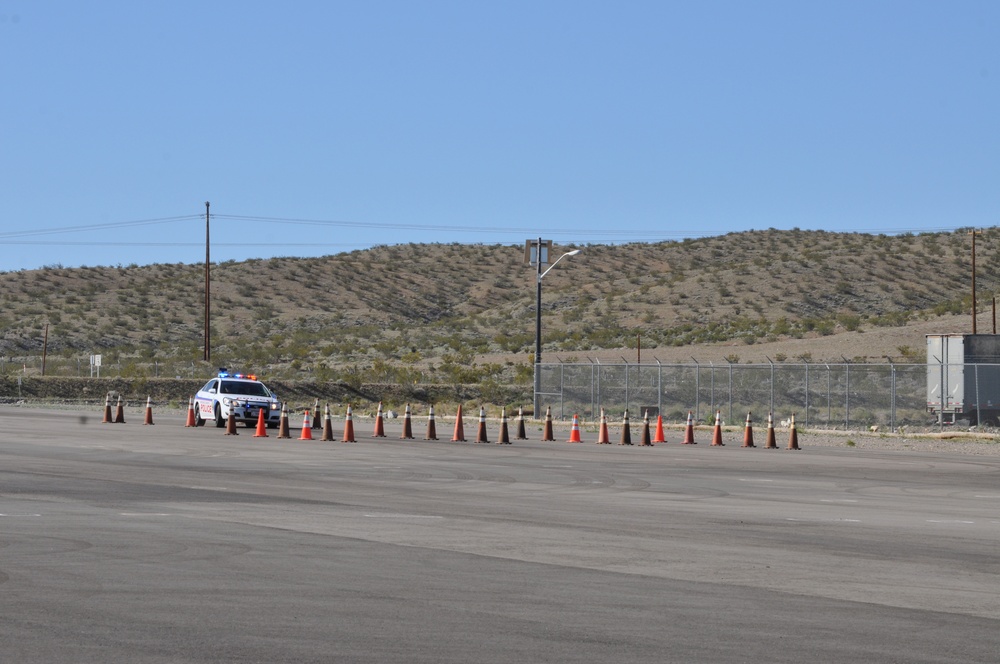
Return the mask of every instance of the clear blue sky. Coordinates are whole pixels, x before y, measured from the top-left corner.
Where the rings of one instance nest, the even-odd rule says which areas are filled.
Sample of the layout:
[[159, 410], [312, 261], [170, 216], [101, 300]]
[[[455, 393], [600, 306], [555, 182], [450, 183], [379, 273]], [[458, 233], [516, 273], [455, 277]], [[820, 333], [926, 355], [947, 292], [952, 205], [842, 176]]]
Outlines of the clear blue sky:
[[441, 242], [518, 244], [538, 235], [564, 243], [656, 241], [772, 227], [893, 233], [995, 225], [1000, 196], [1000, 1], [660, 1], [506, 0], [301, 2], [0, 0], [0, 270], [87, 265], [198, 263], [204, 260], [204, 201], [212, 202], [212, 260], [324, 255], [381, 244]]

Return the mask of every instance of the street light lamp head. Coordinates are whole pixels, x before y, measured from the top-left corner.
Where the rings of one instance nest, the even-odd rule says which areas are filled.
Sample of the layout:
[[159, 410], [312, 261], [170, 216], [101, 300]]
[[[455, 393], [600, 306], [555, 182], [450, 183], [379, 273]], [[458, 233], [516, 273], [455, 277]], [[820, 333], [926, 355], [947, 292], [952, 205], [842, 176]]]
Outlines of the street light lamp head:
[[567, 254], [564, 255], [570, 256], [574, 256], [580, 253], [582, 251], [579, 249], [575, 249], [565, 253]]

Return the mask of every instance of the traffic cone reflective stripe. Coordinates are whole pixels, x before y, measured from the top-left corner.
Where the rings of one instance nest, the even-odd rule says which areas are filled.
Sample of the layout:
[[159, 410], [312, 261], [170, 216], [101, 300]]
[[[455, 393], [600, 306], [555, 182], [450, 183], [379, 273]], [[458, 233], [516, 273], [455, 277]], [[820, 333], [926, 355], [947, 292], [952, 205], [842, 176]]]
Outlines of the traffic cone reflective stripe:
[[149, 395], [147, 398], [147, 402], [143, 425], [154, 425], [152, 414], [152, 405], [151, 398]]
[[521, 440], [526, 440], [527, 438], [525, 428], [525, 423], [523, 415], [523, 407], [519, 406], [517, 420], [516, 439]]
[[404, 414], [403, 429], [401, 439], [413, 439], [411, 424], [411, 413], [410, 404], [406, 404]]
[[649, 416], [648, 415], [648, 409], [644, 413], [642, 434], [640, 446], [652, 446], [651, 437]]
[[352, 443], [356, 442], [355, 438], [352, 413], [352, 408], [350, 404], [348, 404], [345, 419], [345, 424], [342, 442], [347, 442]]
[[580, 432], [578, 415], [574, 413], [572, 424], [571, 432], [569, 440], [566, 442], [575, 443], [582, 443]]
[[383, 414], [383, 406], [382, 402], [379, 402], [375, 421], [373, 437], [385, 437]]
[[755, 447], [753, 436], [751, 412], [748, 411], [744, 436], [744, 439], [742, 447], [747, 447], [751, 448]]
[[555, 441], [551, 411], [551, 406], [548, 406], [546, 412], [542, 441]]
[[502, 407], [501, 414], [500, 434], [497, 443], [500, 444], [511, 444], [509, 436], [507, 417], [505, 411], [505, 407]]
[[795, 415], [792, 413], [790, 425], [789, 440], [787, 449], [792, 450], [799, 450], [798, 439], [797, 431], [795, 423]]
[[277, 437], [279, 439], [290, 439], [290, 431], [287, 407], [287, 403], [283, 403], [279, 423], [279, 431]]
[[328, 402], [325, 407], [323, 422], [322, 436], [321, 440], [324, 442], [329, 442], [334, 440], [330, 407]]
[[489, 443], [486, 427], [486, 418], [484, 406], [481, 406], [476, 443]]
[[302, 428], [301, 433], [299, 440], [311, 440], [313, 439], [311, 431], [312, 426], [310, 419], [310, 414], [308, 408], [304, 412], [304, 416]]
[[662, 443], [666, 442], [665, 438], [662, 417], [663, 416], [658, 414], [657, 419], [655, 433], [652, 443]]
[[777, 449], [775, 433], [772, 413], [768, 412], [768, 417], [765, 449]]
[[426, 435], [425, 440], [438, 440], [436, 433], [436, 426], [433, 405], [429, 405], [429, 409]]
[[597, 444], [610, 444], [608, 426], [605, 412], [603, 408], [601, 410], [601, 416]]
[[724, 444], [722, 440], [721, 417], [721, 412], [717, 410], [715, 424], [713, 431], [713, 438], [711, 446], [723, 446]]
[[621, 436], [619, 445], [632, 445], [630, 426], [629, 421], [628, 410], [626, 409], [623, 415], [623, 422]]
[[462, 405], [459, 404], [457, 412], [452, 441], [455, 442], [465, 442], [464, 431], [464, 426], [462, 418]]
[[196, 422], [194, 408], [194, 399], [192, 396], [189, 400], [189, 404], [186, 422], [184, 427], [196, 427]]

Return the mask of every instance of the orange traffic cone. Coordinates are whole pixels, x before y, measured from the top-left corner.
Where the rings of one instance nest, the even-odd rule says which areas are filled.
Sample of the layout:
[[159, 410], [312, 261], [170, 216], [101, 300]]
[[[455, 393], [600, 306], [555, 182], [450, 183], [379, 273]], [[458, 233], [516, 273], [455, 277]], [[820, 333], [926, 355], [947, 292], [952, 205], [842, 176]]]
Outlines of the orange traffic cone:
[[375, 421], [373, 437], [385, 437], [383, 415], [383, 406], [382, 402], [379, 402]]
[[115, 412], [114, 423], [125, 423], [124, 413], [123, 406], [123, 402], [120, 394], [119, 394]]
[[152, 414], [152, 405], [151, 398], [149, 395], [147, 398], [147, 402], [143, 425], [154, 425]]
[[113, 423], [112, 411], [110, 401], [110, 393], [107, 393], [102, 423]]
[[288, 417], [287, 404], [283, 402], [279, 423], [279, 429], [277, 437], [279, 439], [289, 439], [290, 437], [289, 421]]
[[312, 426], [310, 420], [310, 416], [309, 411], [307, 408], [304, 412], [304, 416], [301, 433], [299, 440], [311, 440], [313, 439], [311, 431]]
[[430, 405], [428, 417], [427, 430], [425, 440], [438, 440], [436, 433], [436, 428], [433, 405]]
[[652, 443], [662, 443], [666, 442], [664, 432], [662, 417], [662, 415], [658, 414], [657, 419], [655, 433]]
[[185, 427], [196, 427], [196, 422], [194, 408], [194, 399], [192, 396], [189, 400], [189, 405]]
[[644, 412], [643, 426], [640, 446], [652, 446], [651, 438], [650, 425], [648, 410]]
[[516, 439], [521, 440], [526, 440], [527, 438], [525, 428], [525, 423], [523, 415], [523, 407], [519, 406], [518, 410], [517, 421]]
[[777, 449], [774, 426], [773, 425], [773, 418], [772, 413], [768, 412], [768, 418], [766, 440], [765, 449]]
[[506, 417], [505, 407], [502, 407], [501, 414], [500, 434], [497, 443], [500, 444], [511, 444], [509, 436], [507, 416]]
[[456, 417], [452, 442], [465, 442], [464, 431], [464, 426], [462, 418], [462, 405], [459, 404]]
[[268, 434], [266, 432], [266, 423], [264, 413], [265, 409], [263, 407], [259, 409], [258, 421], [257, 421], [255, 433], [253, 437], [268, 437]]
[[484, 406], [481, 406], [476, 443], [489, 443], [486, 427], [486, 418]]
[[236, 427], [236, 423], [234, 411], [235, 409], [231, 407], [226, 420], [226, 426], [225, 435], [239, 435]]
[[355, 438], [351, 405], [348, 403], [345, 420], [344, 432], [342, 442], [352, 443], [356, 442]]
[[697, 444], [694, 438], [694, 431], [692, 411], [689, 411], [686, 425], [684, 438], [681, 444]]
[[324, 442], [329, 442], [334, 440], [330, 407], [328, 402], [325, 407], [323, 423], [322, 436], [321, 440]]
[[787, 450], [799, 450], [798, 439], [797, 431], [795, 423], [795, 415], [792, 413], [790, 425], [789, 440]]
[[413, 439], [411, 424], [411, 413], [410, 404], [406, 404], [404, 414], [403, 429], [401, 439]]
[[629, 422], [628, 409], [626, 408], [623, 415], [623, 422], [621, 436], [619, 445], [632, 445], [630, 426]]
[[551, 411], [551, 406], [548, 406], [546, 412], [542, 441], [546, 442], [555, 440], [553, 431], [553, 427]]
[[321, 426], [320, 407], [320, 400], [316, 397], [314, 405], [313, 414], [312, 429], [319, 430]]
[[570, 437], [567, 442], [572, 443], [582, 443], [580, 432], [578, 415], [574, 414], [573, 419]]
[[724, 446], [722, 440], [721, 411], [717, 410], [715, 423], [713, 431], [713, 438], [711, 446]]
[[748, 411], [744, 436], [743, 447], [755, 448], [753, 436], [751, 412]]
[[602, 407], [597, 444], [610, 444], [608, 426], [605, 412]]

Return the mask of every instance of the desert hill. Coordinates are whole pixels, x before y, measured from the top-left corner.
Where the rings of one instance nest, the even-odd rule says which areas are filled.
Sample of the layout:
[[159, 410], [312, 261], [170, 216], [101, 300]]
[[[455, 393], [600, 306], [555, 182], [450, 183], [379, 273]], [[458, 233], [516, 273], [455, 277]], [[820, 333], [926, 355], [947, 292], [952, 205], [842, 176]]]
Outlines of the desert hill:
[[[971, 244], [968, 230], [895, 236], [770, 229], [676, 242], [555, 248], [556, 254], [577, 247], [583, 252], [560, 263], [543, 281], [544, 360], [712, 361], [859, 360], [921, 360], [924, 333], [971, 331]], [[489, 378], [522, 383], [531, 376], [535, 322], [535, 272], [523, 263], [522, 245], [410, 244], [375, 248], [317, 258], [257, 259], [211, 265], [212, 364], [247, 367], [288, 378], [307, 374], [322, 381], [469, 382]], [[94, 352], [123, 374], [203, 376], [204, 264], [158, 264], [70, 268], [56, 266], [0, 274], [0, 370], [34, 368], [47, 345], [47, 373], [79, 374]], [[980, 332], [992, 332], [991, 298], [1000, 287], [1000, 230], [986, 229], [977, 239], [977, 278]]]

